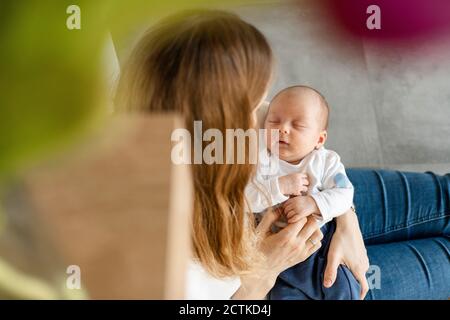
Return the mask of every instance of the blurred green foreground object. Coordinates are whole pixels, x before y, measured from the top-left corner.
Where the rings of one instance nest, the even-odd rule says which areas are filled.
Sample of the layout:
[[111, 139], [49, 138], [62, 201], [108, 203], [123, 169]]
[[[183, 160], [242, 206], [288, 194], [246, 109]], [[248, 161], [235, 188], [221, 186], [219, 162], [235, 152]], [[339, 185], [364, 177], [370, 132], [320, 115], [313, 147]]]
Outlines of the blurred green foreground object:
[[59, 288], [44, 281], [35, 278], [19, 271], [4, 261], [0, 260], [0, 297], [3, 299], [39, 299], [43, 300], [56, 299], [83, 299], [87, 298], [86, 293], [82, 290], [71, 290], [64, 286], [65, 282], [64, 279], [61, 279]]
[[[131, 0], [79, 0], [75, 1], [59, 0], [35, 0], [23, 1], [1, 0], [0, 6], [0, 197], [4, 195], [5, 181], [50, 155], [67, 149], [93, 129], [102, 125], [108, 112], [107, 101], [112, 97], [107, 97], [108, 89], [105, 84], [102, 56], [107, 34], [112, 32], [116, 44], [123, 45], [130, 33], [163, 15], [188, 8], [211, 6], [219, 4], [234, 5], [240, 2], [236, 0], [224, 1], [215, 0], [167, 1]], [[4, 206], [0, 204], [0, 297], [18, 299], [67, 299], [85, 297], [83, 293], [60, 289], [65, 283], [65, 270], [60, 271], [62, 282], [54, 283], [33, 277], [19, 270], [5, 256], [2, 236], [14, 218], [13, 214], [3, 215]], [[77, 18], [71, 18], [74, 7], [79, 9], [80, 29], [67, 27]], [[27, 229], [15, 234], [22, 242], [19, 248], [27, 246]], [[10, 247], [10, 251], [17, 255], [20, 249]]]
[[0, 1], [0, 8], [0, 134], [0, 177], [23, 166], [54, 149], [64, 145], [78, 135], [94, 116], [99, 114], [101, 103], [101, 85], [99, 77], [100, 55], [106, 32], [103, 1], [77, 1], [81, 11], [82, 25], [80, 30], [69, 30], [66, 25], [66, 19], [70, 16], [65, 12], [72, 1]]
[[[63, 149], [97, 123], [105, 113], [104, 100], [100, 69], [101, 65], [101, 52], [107, 30], [104, 16], [105, 12], [105, 1], [77, 0], [76, 4], [81, 8], [81, 29], [68, 30], [66, 21], [70, 15], [66, 10], [74, 1], [64, 1], [33, 0], [29, 1], [0, 1], [0, 185], [4, 184], [6, 178], [27, 167], [50, 153]], [[0, 296], [6, 298], [45, 299], [68, 298], [78, 298], [84, 296], [78, 292], [68, 292], [64, 289], [54, 288], [65, 286], [65, 280], [56, 286], [49, 284], [16, 270], [4, 257], [0, 257]], [[9, 250], [17, 254], [17, 247]], [[2, 228], [8, 228], [8, 220]], [[4, 224], [4, 216], [0, 220]]]

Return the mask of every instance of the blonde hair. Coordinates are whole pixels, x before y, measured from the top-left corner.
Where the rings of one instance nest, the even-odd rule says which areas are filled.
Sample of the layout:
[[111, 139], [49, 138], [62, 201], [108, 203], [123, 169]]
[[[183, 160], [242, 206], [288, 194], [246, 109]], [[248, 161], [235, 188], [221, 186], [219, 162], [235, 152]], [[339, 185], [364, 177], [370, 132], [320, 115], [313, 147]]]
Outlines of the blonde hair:
[[[135, 48], [123, 70], [118, 87], [116, 104], [127, 111], [178, 112], [183, 115], [187, 129], [193, 134], [193, 121], [202, 120], [203, 131], [215, 127], [225, 135], [225, 129], [253, 129], [253, 111], [264, 95], [271, 77], [273, 61], [271, 49], [266, 39], [256, 28], [240, 19], [236, 14], [220, 11], [203, 10], [186, 12], [166, 18], [146, 33]], [[260, 255], [255, 245], [254, 217], [249, 212], [244, 193], [245, 188], [254, 173], [255, 166], [246, 162], [245, 164], [192, 164], [195, 194], [192, 238], [195, 256], [211, 274], [219, 277], [242, 274], [251, 270]], [[250, 158], [246, 148], [246, 160]], [[224, 146], [228, 142], [224, 137]]]

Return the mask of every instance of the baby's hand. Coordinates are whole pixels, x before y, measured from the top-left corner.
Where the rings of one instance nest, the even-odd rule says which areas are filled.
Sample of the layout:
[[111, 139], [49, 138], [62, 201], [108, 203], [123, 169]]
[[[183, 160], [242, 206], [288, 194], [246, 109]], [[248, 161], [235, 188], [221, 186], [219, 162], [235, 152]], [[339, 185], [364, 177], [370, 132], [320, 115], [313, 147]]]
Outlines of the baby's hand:
[[307, 192], [309, 183], [308, 176], [304, 173], [295, 173], [280, 177], [279, 176], [278, 180], [281, 193], [287, 196], [295, 196], [302, 195], [302, 193]]
[[298, 221], [312, 214], [320, 214], [320, 211], [314, 199], [310, 196], [297, 196], [292, 198], [291, 198], [285, 202], [283, 206], [285, 215], [289, 223], [293, 223]]

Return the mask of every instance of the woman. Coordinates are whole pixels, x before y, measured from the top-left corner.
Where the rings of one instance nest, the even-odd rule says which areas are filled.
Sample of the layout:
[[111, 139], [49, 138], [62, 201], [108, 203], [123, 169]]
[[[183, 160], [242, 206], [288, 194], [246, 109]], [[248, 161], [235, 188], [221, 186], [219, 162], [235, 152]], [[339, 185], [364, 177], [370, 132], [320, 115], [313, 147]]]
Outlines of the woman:
[[[149, 31], [137, 45], [122, 73], [118, 89], [117, 106], [130, 111], [165, 112], [178, 112], [183, 115], [187, 129], [194, 133], [193, 121], [201, 119], [203, 130], [217, 128], [223, 133], [228, 129], [248, 129], [256, 127], [255, 115], [268, 90], [273, 68], [272, 52], [264, 36], [255, 28], [232, 14], [219, 11], [195, 11], [167, 18]], [[212, 292], [221, 292], [215, 298], [259, 299], [264, 298], [273, 286], [279, 274], [288, 268], [306, 259], [319, 248], [322, 234], [313, 220], [303, 220], [289, 226], [274, 235], [270, 231], [270, 226], [278, 218], [275, 212], [267, 213], [257, 227], [252, 215], [248, 213], [244, 192], [245, 187], [254, 173], [255, 165], [248, 163], [244, 164], [192, 164], [195, 195], [192, 238], [196, 263], [192, 278], [200, 279], [196, 285], [211, 294], [203, 298], [213, 297]], [[347, 265], [361, 285], [361, 299], [366, 296], [368, 285], [365, 274], [369, 266], [368, 260], [357, 218], [352, 210], [337, 219], [337, 227], [331, 243], [324, 279], [324, 286], [329, 287], [333, 284], [339, 264]], [[224, 279], [220, 283], [205, 274]], [[224, 133], [224, 146], [228, 142]]]

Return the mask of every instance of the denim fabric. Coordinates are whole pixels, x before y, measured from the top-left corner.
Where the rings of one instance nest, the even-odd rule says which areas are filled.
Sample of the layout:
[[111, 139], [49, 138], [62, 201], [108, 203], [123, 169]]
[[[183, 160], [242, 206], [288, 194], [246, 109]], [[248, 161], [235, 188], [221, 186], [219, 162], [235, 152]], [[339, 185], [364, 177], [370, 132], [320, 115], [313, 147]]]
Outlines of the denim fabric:
[[372, 287], [368, 294], [366, 299], [449, 299], [450, 293], [450, 175], [439, 176], [429, 172], [425, 173], [415, 173], [381, 170], [349, 169], [347, 173], [355, 188], [355, 195], [354, 200], [361, 228], [366, 245], [371, 266], [378, 268], [380, 281], [378, 285], [373, 285], [374, 274], [370, 271], [367, 276]]
[[[356, 207], [360, 225], [367, 249], [371, 267], [367, 276], [371, 289], [365, 299], [450, 299], [450, 174], [439, 176], [432, 173], [414, 173], [382, 170], [360, 169], [348, 169], [347, 174], [355, 188], [354, 202]], [[326, 254], [332, 232], [326, 231], [323, 247], [306, 261], [287, 270], [281, 274], [268, 297], [274, 299], [353, 299], [354, 281], [347, 268], [341, 266], [338, 271], [337, 281], [328, 295], [321, 284], [326, 263]]]
[[273, 300], [355, 300], [359, 299], [360, 291], [360, 286], [348, 268], [344, 266], [339, 266], [335, 284], [330, 288], [323, 287], [323, 275], [326, 265], [328, 249], [335, 229], [335, 221], [333, 220], [322, 227], [321, 231], [325, 234], [322, 243], [322, 247], [305, 261], [290, 268], [281, 273], [278, 278], [268, 297]]

